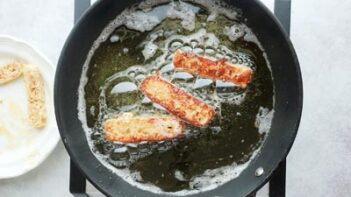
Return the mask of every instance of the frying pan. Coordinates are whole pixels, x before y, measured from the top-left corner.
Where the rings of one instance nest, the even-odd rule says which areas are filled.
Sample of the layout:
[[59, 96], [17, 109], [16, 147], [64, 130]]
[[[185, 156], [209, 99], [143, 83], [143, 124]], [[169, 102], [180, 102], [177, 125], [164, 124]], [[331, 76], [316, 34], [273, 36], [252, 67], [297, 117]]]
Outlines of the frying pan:
[[[302, 110], [302, 80], [298, 60], [290, 40], [277, 20], [263, 4], [255, 0], [224, 0], [228, 3], [242, 10], [244, 18], [248, 18], [246, 24], [251, 28], [258, 38], [266, 52], [271, 65], [275, 95], [274, 115], [270, 131], [261, 149], [260, 153], [240, 175], [240, 176], [213, 190], [202, 193], [191, 195], [192, 196], [249, 196], [267, 182], [279, 163], [285, 159], [294, 141], [299, 124]], [[139, 189], [130, 185], [99, 162], [90, 149], [81, 123], [78, 117], [78, 89], [82, 72], [82, 66], [93, 43], [105, 26], [126, 8], [141, 1], [139, 0], [120, 1], [112, 0], [103, 0], [96, 3], [87, 11], [74, 27], [67, 40], [60, 56], [55, 78], [55, 107], [57, 123], [65, 146], [72, 160], [92, 184], [107, 196], [160, 196], [160, 195]], [[255, 172], [259, 167], [265, 171], [261, 176], [255, 176]]]

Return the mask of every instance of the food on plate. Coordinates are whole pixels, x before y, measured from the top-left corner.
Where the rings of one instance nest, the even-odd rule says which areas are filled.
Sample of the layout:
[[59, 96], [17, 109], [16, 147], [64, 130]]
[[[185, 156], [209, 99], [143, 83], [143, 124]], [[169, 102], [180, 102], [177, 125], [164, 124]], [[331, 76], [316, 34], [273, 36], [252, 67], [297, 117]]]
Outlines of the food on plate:
[[37, 128], [41, 128], [45, 126], [47, 122], [47, 117], [45, 103], [45, 97], [44, 82], [39, 70], [36, 66], [27, 64], [23, 68], [23, 70], [24, 78], [28, 101], [28, 118], [29, 124], [33, 127]]
[[173, 59], [173, 63], [176, 69], [179, 69], [190, 73], [195, 74], [215, 80], [219, 80], [228, 81], [239, 85], [244, 89], [251, 80], [252, 70], [251, 68], [244, 66], [237, 65], [229, 63], [226, 59], [221, 59], [217, 60], [207, 57], [197, 55], [191, 52], [186, 52], [181, 50], [177, 50], [174, 55]]
[[176, 137], [183, 134], [184, 130], [183, 126], [180, 120], [173, 116], [168, 115], [150, 116], [135, 116], [131, 113], [125, 113], [121, 115], [107, 120], [103, 124], [103, 129], [107, 140], [112, 141], [117, 141], [125, 143], [134, 143], [144, 141], [158, 141], [175, 138]]
[[202, 127], [207, 125], [211, 120], [215, 114], [214, 108], [198, 99], [167, 81], [162, 78], [158, 75], [152, 75], [145, 78], [142, 82], [140, 86], [140, 90], [152, 101], [160, 105], [169, 111], [176, 116], [191, 124], [195, 126]]
[[16, 61], [12, 62], [2, 66], [0, 66], [0, 85], [3, 84], [7, 83], [14, 80], [18, 78], [22, 75], [22, 64], [19, 62]]

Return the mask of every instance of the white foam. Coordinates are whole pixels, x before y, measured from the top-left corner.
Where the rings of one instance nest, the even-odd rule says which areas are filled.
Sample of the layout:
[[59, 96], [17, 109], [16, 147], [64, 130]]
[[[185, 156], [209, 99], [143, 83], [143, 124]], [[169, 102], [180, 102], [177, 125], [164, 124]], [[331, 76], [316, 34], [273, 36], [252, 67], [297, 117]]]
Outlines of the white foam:
[[114, 35], [110, 37], [110, 42], [113, 43], [118, 42], [120, 39], [118, 35]]
[[[178, 3], [173, 2], [172, 1], [171, 6], [167, 11], [167, 17], [174, 19], [182, 19], [181, 24], [183, 28], [189, 31], [193, 31], [195, 28], [195, 13], [193, 8], [192, 10], [192, 7], [194, 6], [188, 6], [190, 5], [181, 1]], [[199, 10], [197, 9], [195, 9], [195, 10]]]
[[212, 12], [208, 17], [206, 21], [209, 22], [214, 22], [216, 19], [218, 15], [218, 13], [214, 12]]
[[147, 3], [141, 5], [142, 11], [131, 12], [124, 16], [124, 20], [123, 23], [130, 29], [136, 30], [142, 32], [149, 31], [151, 30], [166, 18], [181, 19], [181, 24], [183, 28], [189, 31], [193, 31], [195, 27], [195, 14], [199, 9], [199, 8], [188, 3], [187, 3], [181, 1], [177, 3], [173, 2], [168, 5], [163, 5], [152, 8], [154, 2]]
[[208, 186], [206, 188], [207, 191], [210, 190], [217, 188], [218, 186], [223, 184], [239, 176], [239, 175], [243, 170], [247, 168], [249, 162], [244, 163], [246, 164], [239, 165], [235, 164], [235, 163], [229, 166], [220, 167], [220, 168], [210, 170], [206, 170], [203, 174], [203, 175], [196, 177], [190, 183], [190, 187], [196, 189], [203, 187], [204, 185]]
[[142, 1], [139, 5], [138, 3], [138, 8], [142, 9], [145, 12], [149, 12], [155, 9], [154, 7], [153, 9], [154, 6], [164, 4], [171, 2], [171, 0], [146, 0]]
[[183, 173], [181, 171], [177, 170], [176, 170], [174, 174], [174, 177], [178, 180], [182, 181], [186, 181], [186, 179], [184, 177]]
[[[182, 3], [186, 2], [198, 4], [204, 7], [208, 10], [210, 11], [210, 15], [212, 15], [212, 20], [215, 20], [218, 15], [223, 15], [230, 19], [234, 20], [238, 19], [239, 16], [240, 18], [240, 13], [233, 7], [221, 0], [184, 0], [180, 2]], [[144, 12], [148, 12], [152, 11], [154, 6], [161, 4], [165, 4], [173, 1], [169, 0], [145, 0], [138, 5], [138, 8], [142, 9]]]
[[218, 38], [212, 33], [208, 33], [207, 35], [207, 39], [205, 43], [205, 45], [215, 47], [213, 48], [217, 48], [219, 46], [220, 42]]
[[161, 22], [158, 18], [145, 12], [139, 11], [140, 12], [131, 13], [131, 14], [126, 16], [125, 24], [129, 29], [133, 29], [142, 32], [149, 31], [151, 30], [157, 25]]
[[114, 152], [117, 153], [123, 153], [127, 152], [128, 148], [127, 150], [127, 147], [123, 146], [124, 147], [114, 149]]
[[95, 106], [91, 106], [90, 109], [90, 114], [93, 115], [95, 114]]
[[142, 52], [143, 56], [144, 56], [145, 60], [147, 60], [154, 56], [156, 53], [158, 48], [157, 44], [156, 46], [153, 42], [148, 42], [145, 46]]
[[[209, 46], [213, 48], [217, 48], [219, 46], [220, 42], [218, 38], [212, 33], [207, 33], [206, 29], [202, 28], [196, 32], [192, 34], [186, 36], [178, 35], [173, 35], [166, 39], [165, 43], [166, 43], [167, 48], [165, 48], [166, 50], [171, 49], [169, 50], [174, 51], [179, 47], [183, 45], [183, 47], [180, 48], [183, 50], [188, 50], [192, 51], [193, 49], [189, 45], [185, 45], [185, 47], [184, 47], [184, 43], [191, 44], [192, 41], [197, 41], [198, 45], [207, 46]], [[183, 41], [182, 42], [182, 43], [178, 41], [179, 40]], [[171, 43], [173, 44], [168, 48]]]
[[259, 111], [256, 116], [255, 127], [257, 127], [260, 134], [267, 133], [268, 133], [271, 127], [271, 123], [273, 118], [274, 110], [270, 110], [267, 108], [261, 107], [260, 106]]
[[123, 82], [121, 83], [120, 83], [114, 86], [111, 91], [112, 94], [116, 94], [130, 92], [138, 90], [138, 88], [134, 83], [130, 82]]
[[229, 88], [227, 87], [233, 88], [238, 86], [231, 82], [228, 82], [220, 80], [216, 80], [216, 87], [221, 88]]
[[210, 11], [210, 16], [211, 16], [210, 20], [215, 20], [217, 15], [223, 15], [230, 19], [235, 20], [240, 16], [239, 12], [233, 7], [229, 5], [222, 0], [187, 0], [203, 6], [208, 10]]
[[245, 33], [244, 28], [244, 26], [243, 25], [235, 24], [233, 26], [229, 27], [226, 26], [224, 29], [224, 34], [227, 35], [230, 40], [234, 42], [235, 41], [239, 38], [243, 37]]

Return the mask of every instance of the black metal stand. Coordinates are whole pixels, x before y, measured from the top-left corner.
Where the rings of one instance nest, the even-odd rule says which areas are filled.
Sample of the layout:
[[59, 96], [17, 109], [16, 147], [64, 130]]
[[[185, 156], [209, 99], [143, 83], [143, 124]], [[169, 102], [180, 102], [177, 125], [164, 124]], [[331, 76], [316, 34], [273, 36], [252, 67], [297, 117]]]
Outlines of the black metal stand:
[[88, 197], [88, 195], [86, 193], [86, 179], [82, 174], [80, 171], [73, 162], [71, 159], [70, 164], [70, 182], [69, 189], [73, 196], [78, 197]]
[[286, 191], [286, 183], [285, 185], [286, 179], [286, 160], [283, 160], [275, 170], [269, 182], [269, 197], [285, 197]]
[[[285, 197], [286, 191], [286, 160], [283, 160], [275, 170], [272, 175], [271, 179], [269, 181], [269, 197]], [[86, 179], [81, 173], [72, 160], [70, 162], [70, 185], [69, 189], [73, 196], [78, 197], [86, 197], [90, 196], [86, 193]], [[275, 0], [274, 8], [274, 12], [277, 17], [280, 21], [288, 35], [290, 35], [290, 29], [291, 7], [291, 0]], [[74, 23], [76, 23], [82, 14], [90, 5], [90, 0], [75, 0], [74, 9]]]
[[[285, 197], [286, 195], [286, 159], [284, 159], [275, 170], [269, 182], [269, 197]], [[275, 0], [274, 9], [274, 13], [278, 19], [279, 19], [287, 34], [290, 35], [291, 12], [291, 0]]]

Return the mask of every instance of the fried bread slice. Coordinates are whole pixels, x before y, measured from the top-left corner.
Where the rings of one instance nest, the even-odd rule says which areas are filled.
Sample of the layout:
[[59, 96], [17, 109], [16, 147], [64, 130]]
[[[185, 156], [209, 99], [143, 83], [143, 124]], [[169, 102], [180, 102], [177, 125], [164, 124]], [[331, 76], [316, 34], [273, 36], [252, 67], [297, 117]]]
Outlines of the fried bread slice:
[[7, 83], [14, 80], [18, 78], [22, 75], [22, 65], [20, 62], [14, 61], [14, 62], [6, 64], [7, 65], [0, 66], [0, 85], [3, 84]]
[[175, 68], [180, 70], [215, 80], [219, 80], [231, 82], [238, 85], [244, 89], [250, 81], [252, 76], [252, 69], [248, 67], [239, 65], [232, 64], [225, 59], [216, 60], [212, 58], [201, 56], [190, 52], [186, 52], [181, 50], [177, 50], [173, 57], [173, 64]]
[[175, 117], [170, 115], [148, 116], [135, 116], [131, 113], [125, 113], [121, 115], [107, 120], [103, 124], [103, 129], [107, 140], [112, 141], [117, 141], [125, 143], [135, 143], [143, 141], [159, 141], [176, 138], [184, 133], [184, 129], [183, 125], [181, 121]]
[[207, 125], [211, 120], [215, 114], [215, 111], [213, 107], [193, 96], [162, 78], [158, 75], [153, 75], [145, 78], [142, 82], [140, 86], [141, 92], [145, 95], [152, 101], [160, 105], [166, 109], [174, 115], [191, 124], [195, 126], [202, 127]]
[[29, 124], [33, 127], [37, 128], [41, 128], [45, 126], [47, 122], [47, 118], [45, 102], [45, 91], [44, 82], [40, 72], [36, 66], [28, 64], [23, 66], [23, 72], [26, 90], [27, 94], [28, 110], [28, 116]]

